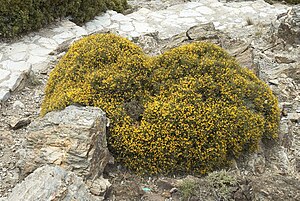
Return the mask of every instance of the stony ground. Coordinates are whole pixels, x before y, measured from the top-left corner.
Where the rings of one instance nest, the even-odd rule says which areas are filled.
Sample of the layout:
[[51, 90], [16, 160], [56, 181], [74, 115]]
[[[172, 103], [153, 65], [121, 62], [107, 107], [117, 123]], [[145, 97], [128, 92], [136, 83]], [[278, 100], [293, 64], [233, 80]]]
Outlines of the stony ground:
[[[30, 34], [13, 42], [0, 43], [0, 162], [0, 197], [7, 197], [13, 187], [23, 178], [19, 178], [20, 171], [17, 167], [18, 158], [27, 133], [26, 126], [30, 121], [38, 117], [44, 89], [49, 73], [71, 42], [85, 35], [100, 31], [111, 30], [132, 39], [139, 36], [154, 32], [159, 39], [155, 43], [160, 43], [177, 34], [184, 32], [192, 26], [203, 23], [212, 22], [217, 29], [225, 32], [234, 40], [241, 40], [252, 44], [253, 52], [253, 60], [259, 65], [261, 77], [268, 83], [279, 98], [286, 114], [295, 114], [300, 113], [300, 80], [299, 49], [282, 43], [271, 37], [272, 33], [271, 25], [278, 26], [277, 16], [286, 12], [289, 6], [281, 4], [270, 5], [261, 0], [255, 1], [223, 3], [215, 0], [186, 2], [182, 0], [172, 1], [135, 1], [129, 1], [133, 8], [125, 15], [111, 11], [99, 16], [82, 27], [77, 26], [68, 20], [64, 20], [35, 33]], [[123, 171], [116, 171], [108, 175], [115, 188], [111, 194], [120, 200], [139, 200], [141, 196], [145, 200], [163, 200], [169, 196], [169, 191], [164, 191], [171, 182], [165, 182], [168, 178], [141, 178]], [[292, 121], [285, 115], [281, 124], [281, 129], [287, 135], [284, 135], [283, 145], [274, 148], [275, 152], [270, 160], [269, 168], [278, 169], [284, 174], [299, 176], [300, 166], [300, 128], [297, 119]], [[256, 168], [262, 158], [256, 156], [252, 161], [254, 165], [245, 165], [247, 171], [251, 172], [250, 168]], [[152, 190], [152, 194], [144, 194], [147, 189], [141, 190], [142, 186]], [[154, 53], [155, 48], [143, 47], [149, 53]], [[263, 172], [267, 172], [266, 167]]]

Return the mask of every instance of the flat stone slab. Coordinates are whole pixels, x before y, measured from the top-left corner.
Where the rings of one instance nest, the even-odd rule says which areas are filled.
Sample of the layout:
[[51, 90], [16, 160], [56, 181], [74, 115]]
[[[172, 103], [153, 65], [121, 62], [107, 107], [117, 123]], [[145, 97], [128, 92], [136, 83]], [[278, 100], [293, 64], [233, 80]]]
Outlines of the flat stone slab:
[[8, 79], [0, 83], [0, 88], [5, 88], [10, 90], [11, 91], [15, 91], [24, 79], [26, 77], [26, 73], [17, 71], [15, 72], [13, 72], [10, 74]]
[[9, 70], [1, 69], [0, 67], [0, 83], [8, 79], [8, 77], [11, 73]]
[[0, 88], [0, 103], [5, 101], [10, 97], [10, 93], [9, 89], [4, 89]]
[[31, 174], [21, 183], [14, 187], [11, 194], [6, 201], [28, 200], [26, 201], [43, 200], [59, 200], [66, 201], [79, 200], [86, 201], [93, 200], [91, 201], [102, 200], [97, 198], [90, 194], [90, 193], [82, 178], [78, 177], [73, 172], [67, 171], [60, 167], [47, 165], [37, 169]]
[[1, 67], [5, 70], [7, 70], [13, 72], [22, 72], [29, 73], [31, 69], [31, 64], [25, 61], [21, 61], [17, 62], [9, 60], [7, 60], [0, 63], [4, 67]]

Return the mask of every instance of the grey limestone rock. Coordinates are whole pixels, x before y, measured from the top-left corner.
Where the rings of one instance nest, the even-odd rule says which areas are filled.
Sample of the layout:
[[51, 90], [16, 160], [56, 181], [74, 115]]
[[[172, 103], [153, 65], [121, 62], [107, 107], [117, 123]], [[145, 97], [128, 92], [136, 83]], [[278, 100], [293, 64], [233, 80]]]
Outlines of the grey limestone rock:
[[288, 43], [289, 44], [300, 44], [300, 5], [295, 5], [287, 12], [285, 17], [283, 18], [278, 30], [278, 36]]
[[265, 201], [272, 200], [276, 201], [291, 200], [300, 200], [300, 180], [292, 176], [288, 175], [282, 175], [273, 173], [271, 174], [265, 174], [258, 177], [251, 177], [247, 178], [244, 182], [240, 181], [240, 187], [244, 183], [244, 187], [235, 192], [234, 196], [234, 200], [238, 201], [251, 200], [258, 200]]
[[[86, 181], [91, 180], [91, 184], [95, 183], [94, 181], [101, 177], [108, 162], [113, 160], [113, 159], [107, 147], [106, 134], [106, 128], [108, 121], [105, 114], [101, 109], [94, 107], [87, 107], [69, 106], [61, 111], [54, 111], [47, 114], [42, 118], [40, 118], [31, 123], [28, 129], [29, 133], [26, 138], [27, 142], [26, 148], [17, 164], [21, 171], [21, 177], [24, 177], [37, 168], [46, 164], [51, 164], [60, 166], [75, 173]], [[100, 192], [104, 187], [100, 185]], [[103, 186], [110, 186], [108, 184]]]
[[47, 165], [37, 169], [31, 174], [22, 182], [13, 188], [12, 192], [6, 201], [26, 201], [49, 200], [71, 201], [73, 200], [90, 201], [103, 200], [99, 197], [96, 197], [90, 194], [87, 187], [81, 178], [75, 175], [73, 172], [67, 171], [62, 168], [57, 166], [54, 167]]

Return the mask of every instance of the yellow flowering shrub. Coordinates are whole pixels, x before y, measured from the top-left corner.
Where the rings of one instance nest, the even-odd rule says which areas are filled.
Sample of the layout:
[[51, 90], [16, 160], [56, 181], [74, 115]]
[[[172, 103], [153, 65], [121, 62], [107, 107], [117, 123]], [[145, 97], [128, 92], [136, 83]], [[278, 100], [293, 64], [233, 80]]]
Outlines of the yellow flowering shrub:
[[46, 89], [46, 96], [42, 106], [42, 115], [53, 110], [62, 109], [68, 105], [75, 103], [100, 107], [105, 111], [112, 122], [108, 139], [109, 146], [116, 159], [128, 168], [139, 173], [155, 174], [160, 173], [187, 173], [204, 174], [210, 171], [227, 165], [232, 157], [236, 157], [245, 152], [256, 150], [259, 141], [263, 138], [276, 139], [279, 120], [279, 110], [277, 100], [267, 85], [258, 79], [250, 70], [240, 67], [233, 58], [218, 46], [208, 43], [194, 43], [175, 48], [157, 57], [149, 57], [144, 54], [141, 49], [126, 39], [110, 34], [97, 34], [82, 39], [74, 44], [51, 73]]

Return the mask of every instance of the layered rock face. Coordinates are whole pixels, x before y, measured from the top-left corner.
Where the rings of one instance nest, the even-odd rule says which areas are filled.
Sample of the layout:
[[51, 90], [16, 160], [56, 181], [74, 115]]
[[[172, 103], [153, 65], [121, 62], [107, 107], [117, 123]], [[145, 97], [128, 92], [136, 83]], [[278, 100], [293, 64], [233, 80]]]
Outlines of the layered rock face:
[[53, 167], [47, 165], [37, 169], [31, 174], [21, 183], [16, 186], [11, 194], [6, 201], [26, 201], [47, 200], [51, 200], [70, 201], [74, 200], [91, 201], [101, 200], [95, 197], [89, 193], [89, 191], [82, 179], [74, 174], [73, 172], [67, 171], [57, 166]]
[[278, 36], [288, 43], [293, 45], [300, 44], [300, 5], [296, 5], [290, 9], [286, 14], [283, 19], [279, 27], [278, 32]]
[[70, 106], [63, 110], [55, 112], [51, 112], [45, 115], [45, 117], [38, 119], [32, 123], [28, 129], [29, 133], [27, 137], [27, 148], [19, 151], [21, 156], [22, 156], [18, 163], [20, 170], [22, 170], [21, 174], [23, 177], [27, 175], [37, 168], [43, 165], [48, 164], [56, 165], [73, 172], [77, 175], [83, 178], [95, 194], [99, 195], [109, 187], [109, 182], [102, 178], [103, 171], [109, 161], [114, 161], [108, 150], [106, 139], [106, 128], [108, 121], [103, 111], [99, 108]]

